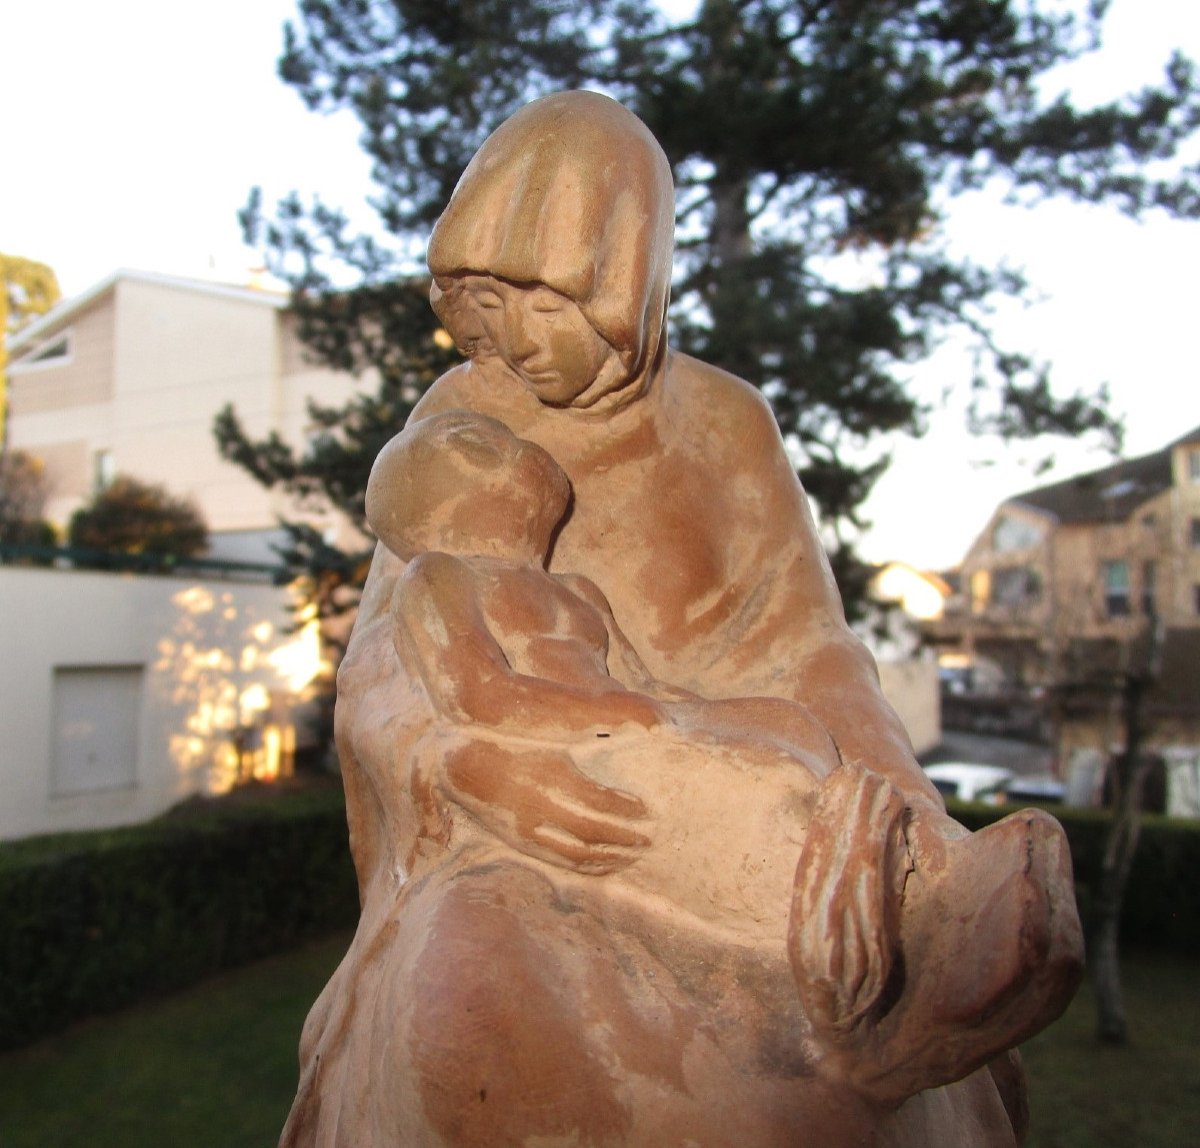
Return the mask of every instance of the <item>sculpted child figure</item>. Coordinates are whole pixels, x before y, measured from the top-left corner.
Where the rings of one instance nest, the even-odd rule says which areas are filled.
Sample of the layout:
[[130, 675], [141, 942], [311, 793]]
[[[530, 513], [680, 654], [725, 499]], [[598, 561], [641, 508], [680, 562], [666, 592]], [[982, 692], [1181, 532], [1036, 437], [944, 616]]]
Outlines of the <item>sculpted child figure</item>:
[[300, 1088], [284, 1144], [575, 1145], [1014, 1145], [1023, 1120], [1019, 1069], [1000, 1052], [1053, 1018], [1072, 994], [1082, 954], [1061, 833], [1050, 819], [1024, 812], [973, 839], [948, 819], [880, 692], [869, 658], [848, 632], [805, 502], [768, 410], [751, 386], [666, 347], [673, 205], [669, 165], [646, 128], [614, 101], [586, 92], [538, 100], [497, 130], [468, 167], [430, 243], [434, 307], [469, 359], [433, 386], [412, 420], [464, 409], [488, 416], [547, 453], [491, 443], [509, 461], [459, 499], [418, 499], [389, 524], [386, 499], [372, 508], [382, 538], [409, 515], [417, 534], [379, 547], [339, 682], [338, 737], [363, 914], [352, 948], [306, 1023]]
[[[656, 836], [671, 839], [672, 851], [653, 850], [633, 817], [624, 843], [597, 841], [571, 858], [583, 872], [630, 867], [626, 880], [671, 902], [665, 911], [693, 914], [715, 928], [748, 938], [768, 918], [781, 945], [795, 866], [818, 782], [840, 764], [829, 735], [796, 703], [766, 697], [710, 701], [654, 680], [618, 627], [602, 594], [587, 578], [544, 570], [554, 532], [567, 510], [570, 491], [566, 476], [546, 453], [488, 417], [451, 411], [413, 424], [380, 452], [367, 491], [367, 517], [381, 542], [408, 563], [392, 601], [397, 640], [418, 672], [434, 708], [449, 725], [479, 735], [440, 766], [453, 800], [518, 851], [556, 864], [573, 837], [582, 845], [593, 837], [585, 815], [552, 835], [553, 848], [539, 840], [550, 831], [538, 824], [527, 839], [514, 832], [509, 809], [484, 799], [538, 753], [622, 793], [630, 811], [644, 807], [647, 794], [670, 793], [670, 828], [658, 820]], [[761, 859], [720, 857], [706, 823], [719, 819], [729, 834], [738, 816], [748, 819], [740, 834]], [[749, 778], [754, 798], [730, 809], [727, 787]], [[688, 787], [697, 775], [727, 769], [723, 784]]]

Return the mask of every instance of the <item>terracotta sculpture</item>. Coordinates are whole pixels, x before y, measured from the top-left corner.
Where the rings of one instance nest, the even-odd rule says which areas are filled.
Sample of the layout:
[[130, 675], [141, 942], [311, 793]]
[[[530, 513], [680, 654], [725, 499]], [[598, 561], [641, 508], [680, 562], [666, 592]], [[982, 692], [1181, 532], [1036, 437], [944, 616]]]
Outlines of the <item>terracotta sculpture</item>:
[[769, 411], [748, 384], [666, 348], [664, 324], [672, 253], [673, 193], [667, 160], [643, 125], [615, 102], [587, 92], [540, 99], [500, 127], [468, 167], [430, 243], [434, 306], [469, 360], [437, 382], [375, 465], [367, 513], [381, 540], [339, 683], [338, 736], [363, 913], [354, 943], [304, 1027], [301, 1086], [281, 1144], [330, 1146], [487, 1145], [1014, 1145], [1024, 1128], [1023, 1086], [1013, 1046], [1059, 1014], [1077, 983], [1082, 950], [1063, 835], [1053, 819], [1027, 810], [972, 836], [948, 818], [879, 691], [869, 658], [849, 633], [806, 506]]

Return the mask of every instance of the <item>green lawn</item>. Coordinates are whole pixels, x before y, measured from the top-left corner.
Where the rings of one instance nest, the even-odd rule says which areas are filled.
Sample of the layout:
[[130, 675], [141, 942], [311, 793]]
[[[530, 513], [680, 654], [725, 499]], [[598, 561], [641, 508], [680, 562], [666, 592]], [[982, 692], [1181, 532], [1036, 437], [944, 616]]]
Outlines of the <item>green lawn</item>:
[[1094, 1038], [1094, 1005], [1089, 986], [1085, 985], [1061, 1021], [1025, 1045], [1023, 1052], [1031, 1080], [1032, 1131], [1028, 1148], [1189, 1148], [1200, 1143], [1200, 962], [1179, 957], [1139, 955], [1125, 961], [1122, 974], [1132, 1043], [1124, 1048], [1099, 1047]]
[[348, 934], [219, 977], [200, 986], [114, 1016], [93, 1020], [27, 1049], [0, 1057], [0, 1148], [268, 1148], [276, 1143], [296, 1087], [298, 1038], [305, 1014], [350, 942]]
[[[269, 960], [159, 1002], [85, 1024], [27, 1050], [0, 1057], [0, 1145], [7, 1148], [262, 1148], [275, 1143], [295, 1087], [297, 1039], [304, 1015], [349, 941], [344, 935], [284, 957]], [[1062, 1021], [1030, 1043], [1024, 1052], [1033, 1077], [1033, 1148], [1191, 1148], [1200, 1128], [1200, 1012], [1196, 963], [1176, 958], [1141, 956], [1127, 964], [1126, 980], [1134, 1040], [1127, 1050], [1099, 1048], [1092, 1038], [1092, 1003], [1086, 987]]]

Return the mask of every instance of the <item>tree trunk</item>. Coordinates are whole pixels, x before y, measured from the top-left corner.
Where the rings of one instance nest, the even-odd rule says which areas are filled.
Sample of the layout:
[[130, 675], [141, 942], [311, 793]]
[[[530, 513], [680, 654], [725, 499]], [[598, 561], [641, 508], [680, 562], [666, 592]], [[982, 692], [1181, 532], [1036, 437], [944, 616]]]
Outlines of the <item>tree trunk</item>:
[[1114, 802], [1095, 904], [1095, 921], [1092, 940], [1091, 969], [1097, 1012], [1097, 1037], [1103, 1043], [1126, 1044], [1128, 1033], [1120, 977], [1119, 948], [1119, 922], [1130, 872], [1140, 833], [1139, 804], [1145, 766], [1141, 761], [1141, 747], [1144, 737], [1142, 726], [1142, 700], [1149, 683], [1142, 675], [1129, 674], [1123, 683], [1121, 700], [1125, 739], [1124, 749], [1114, 762]]
[[749, 183], [743, 176], [715, 180], [712, 187], [714, 211], [711, 233], [714, 255], [723, 268], [727, 269], [749, 256], [752, 251], [748, 205]]

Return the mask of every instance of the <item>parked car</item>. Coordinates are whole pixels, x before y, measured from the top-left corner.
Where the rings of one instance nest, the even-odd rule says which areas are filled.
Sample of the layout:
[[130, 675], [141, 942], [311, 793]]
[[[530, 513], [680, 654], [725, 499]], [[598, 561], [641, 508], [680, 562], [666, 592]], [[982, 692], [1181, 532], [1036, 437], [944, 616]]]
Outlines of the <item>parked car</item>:
[[925, 773], [943, 796], [965, 801], [984, 801], [995, 804], [1003, 803], [1003, 787], [1017, 777], [1013, 770], [1004, 767], [972, 763], [949, 762], [936, 764], [925, 767]]
[[1005, 803], [1037, 802], [1047, 804], [1062, 804], [1066, 798], [1066, 786], [1062, 781], [1048, 774], [1017, 776], [1003, 786], [1002, 793]]

